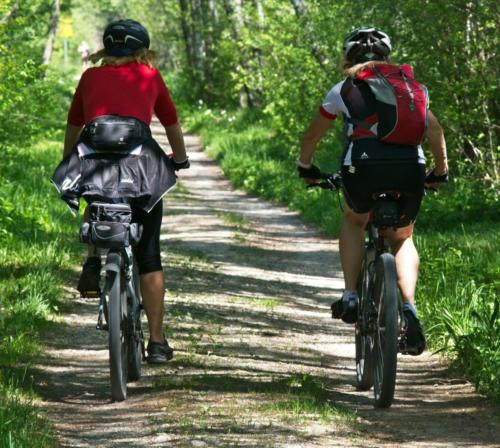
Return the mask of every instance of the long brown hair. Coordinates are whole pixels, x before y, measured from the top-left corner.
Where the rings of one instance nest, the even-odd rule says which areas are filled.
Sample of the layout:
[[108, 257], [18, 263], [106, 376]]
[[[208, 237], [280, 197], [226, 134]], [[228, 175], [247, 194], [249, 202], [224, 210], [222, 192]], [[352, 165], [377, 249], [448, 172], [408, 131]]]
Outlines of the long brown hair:
[[378, 60], [370, 61], [359, 63], [354, 63], [350, 61], [345, 60], [342, 65], [342, 73], [349, 77], [354, 78], [358, 75], [360, 71], [367, 67], [373, 66], [377, 64], [391, 64], [390, 60], [388, 58], [384, 60]]
[[144, 48], [139, 48], [133, 55], [117, 57], [108, 55], [104, 48], [98, 51], [89, 56], [89, 60], [96, 65], [99, 61], [101, 66], [108, 65], [115, 66], [119, 66], [130, 62], [134, 62], [148, 65], [148, 66], [153, 68], [156, 67], [156, 54], [154, 51]]

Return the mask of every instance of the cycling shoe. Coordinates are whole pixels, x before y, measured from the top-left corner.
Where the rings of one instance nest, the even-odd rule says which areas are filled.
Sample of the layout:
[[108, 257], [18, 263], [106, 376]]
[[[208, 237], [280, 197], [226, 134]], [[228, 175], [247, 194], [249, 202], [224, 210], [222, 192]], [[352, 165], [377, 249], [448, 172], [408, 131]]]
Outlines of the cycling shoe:
[[351, 324], [357, 322], [357, 304], [358, 300], [355, 296], [351, 296], [348, 301], [344, 301], [342, 298], [331, 305], [332, 314], [332, 318], [342, 319], [343, 322]]
[[149, 342], [147, 348], [148, 355], [145, 360], [150, 364], [161, 364], [165, 363], [173, 358], [173, 348], [171, 348], [166, 340], [163, 342]]
[[411, 310], [407, 309], [403, 310], [406, 321], [406, 331], [402, 338], [400, 345], [400, 349], [401, 353], [416, 356], [422, 354], [426, 347], [426, 342], [423, 330], [419, 320]]

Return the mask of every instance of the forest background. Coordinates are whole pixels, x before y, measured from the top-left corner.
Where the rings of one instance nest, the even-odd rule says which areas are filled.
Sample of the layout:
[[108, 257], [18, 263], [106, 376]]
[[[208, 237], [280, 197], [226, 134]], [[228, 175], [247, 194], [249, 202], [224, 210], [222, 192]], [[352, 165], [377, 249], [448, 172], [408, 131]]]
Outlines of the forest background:
[[[499, 284], [498, 121], [498, 25], [500, 17], [497, 1], [489, 0], [379, 0], [375, 1], [269, 0], [0, 0], [0, 277], [0, 446], [51, 445], [50, 429], [32, 406], [30, 366], [39, 352], [39, 332], [50, 331], [52, 319], [61, 305], [59, 299], [64, 281], [75, 276], [73, 267], [80, 262], [81, 247], [76, 241], [75, 226], [47, 180], [61, 156], [66, 113], [82, 67], [78, 46], [85, 40], [93, 52], [101, 47], [100, 37], [105, 24], [120, 17], [140, 20], [149, 30], [159, 63], [186, 129], [200, 134], [208, 150], [236, 186], [291, 207], [332, 235], [337, 235], [341, 213], [335, 195], [305, 189], [294, 172], [299, 140], [327, 91], [340, 80], [341, 44], [344, 36], [357, 26], [374, 25], [390, 34], [394, 48], [392, 60], [412, 64], [418, 79], [429, 87], [432, 109], [445, 129], [451, 168], [451, 182], [437, 194], [426, 198], [416, 228], [416, 241], [422, 262], [417, 301], [432, 349], [444, 352], [456, 374], [468, 376], [481, 392], [496, 400], [500, 398]], [[315, 162], [325, 171], [338, 169], [341, 124], [335, 122], [331, 133], [320, 147]]]

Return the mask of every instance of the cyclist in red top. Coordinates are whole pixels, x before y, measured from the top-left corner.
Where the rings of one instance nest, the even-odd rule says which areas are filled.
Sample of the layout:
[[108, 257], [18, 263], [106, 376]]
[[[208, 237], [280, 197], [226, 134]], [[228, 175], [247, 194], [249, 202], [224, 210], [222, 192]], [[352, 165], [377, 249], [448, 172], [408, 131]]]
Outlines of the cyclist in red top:
[[[161, 75], [154, 65], [154, 53], [149, 50], [150, 40], [147, 30], [138, 22], [130, 20], [112, 22], [106, 27], [103, 37], [104, 49], [90, 56], [90, 60], [94, 63], [101, 61], [101, 65], [84, 71], [74, 95], [68, 116], [64, 147], [64, 157], [66, 157], [89, 129], [88, 125], [94, 120], [107, 115], [115, 115], [138, 121], [148, 129], [154, 112], [164, 127], [173, 152], [173, 162], [175, 169], [189, 168], [189, 162], [185, 149], [183, 135], [176, 113], [176, 109]], [[149, 323], [150, 337], [147, 349], [149, 363], [162, 363], [172, 358], [173, 350], [168, 344], [163, 334], [164, 295], [164, 277], [160, 256], [160, 230], [162, 218], [162, 204], [161, 199], [149, 213], [133, 208], [134, 220], [143, 224], [143, 235], [138, 246], [134, 248], [140, 276], [140, 283], [144, 306]], [[99, 290], [100, 257], [91, 246], [77, 288], [84, 296], [87, 291]], [[151, 137], [145, 144], [158, 146]]]
[[443, 131], [437, 119], [429, 109], [426, 136], [436, 166], [426, 178], [425, 173], [425, 158], [420, 145], [398, 145], [385, 143], [374, 136], [355, 140], [352, 136], [358, 130], [355, 125], [373, 113], [373, 97], [366, 83], [358, 81], [357, 76], [364, 68], [379, 64], [389, 64], [388, 56], [392, 48], [389, 36], [377, 28], [363, 28], [354, 31], [348, 35], [344, 43], [344, 73], [347, 77], [332, 88], [325, 98], [317, 114], [310, 124], [301, 142], [301, 151], [297, 164], [300, 175], [308, 183], [318, 182], [319, 170], [312, 162], [317, 144], [327, 133], [333, 120], [339, 115], [345, 118], [348, 143], [342, 157], [342, 175], [346, 202], [339, 242], [341, 262], [344, 274], [345, 288], [341, 299], [332, 305], [333, 317], [341, 317], [345, 322], [353, 323], [356, 318], [357, 293], [356, 288], [363, 255], [364, 231], [373, 202], [372, 193], [393, 189], [404, 194], [404, 201], [400, 206], [400, 223], [397, 229], [384, 229], [385, 234], [396, 260], [399, 287], [404, 303], [404, 313], [408, 322], [407, 341], [414, 349], [413, 354], [419, 354], [425, 349], [425, 338], [417, 316], [414, 300], [418, 272], [419, 258], [412, 238], [414, 222], [424, 193], [424, 182], [434, 187], [440, 182], [447, 180], [448, 169], [446, 147]]

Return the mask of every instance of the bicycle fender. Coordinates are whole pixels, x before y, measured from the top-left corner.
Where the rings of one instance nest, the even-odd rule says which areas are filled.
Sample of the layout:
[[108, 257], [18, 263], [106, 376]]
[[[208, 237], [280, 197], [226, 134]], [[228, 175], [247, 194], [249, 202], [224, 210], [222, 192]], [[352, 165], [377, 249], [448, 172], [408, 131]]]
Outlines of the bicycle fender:
[[118, 273], [120, 272], [121, 260], [121, 258], [119, 254], [115, 253], [108, 253], [107, 260], [106, 258], [106, 263], [103, 267], [104, 272], [105, 271], [109, 271], [113, 272]]

